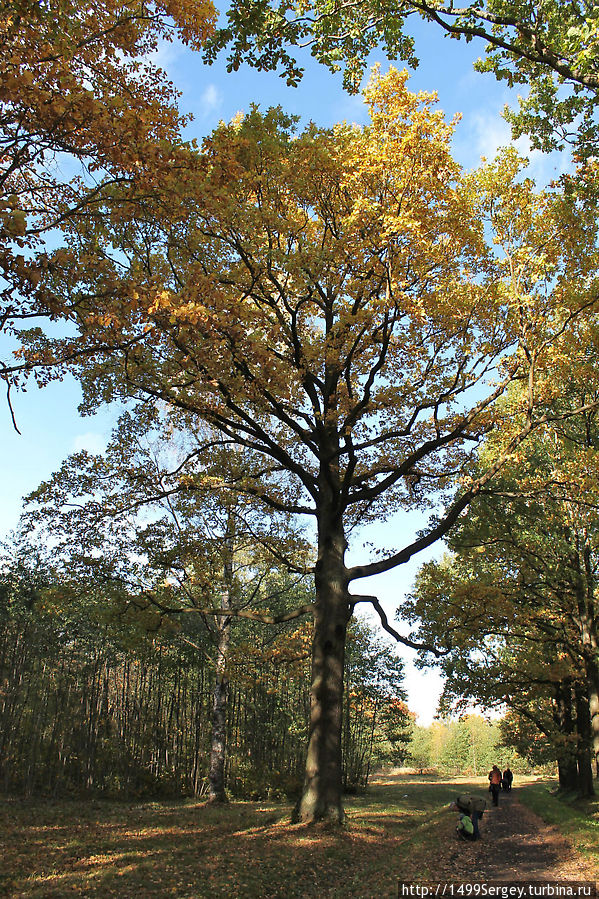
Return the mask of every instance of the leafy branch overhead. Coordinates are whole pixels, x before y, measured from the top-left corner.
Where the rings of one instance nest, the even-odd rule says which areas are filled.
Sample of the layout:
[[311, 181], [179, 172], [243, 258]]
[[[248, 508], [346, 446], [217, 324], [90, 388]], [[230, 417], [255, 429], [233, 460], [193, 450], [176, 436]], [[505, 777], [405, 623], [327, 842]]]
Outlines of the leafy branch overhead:
[[[54, 255], [48, 301], [68, 298], [82, 332], [75, 345], [100, 362], [81, 371], [91, 408], [99, 396], [148, 396], [208, 422], [228, 440], [247, 449], [250, 465], [235, 487], [276, 511], [319, 517], [325, 491], [332, 490], [350, 528], [377, 518], [393, 507], [433, 509], [447, 484], [466, 473], [464, 467], [484, 433], [501, 427], [506, 458], [548, 414], [536, 408], [560, 386], [554, 374], [577, 361], [593, 377], [580, 343], [593, 339], [589, 326], [595, 306], [595, 223], [576, 196], [535, 192], [532, 182], [519, 180], [521, 163], [511, 154], [469, 176], [462, 174], [447, 149], [452, 129], [433, 108], [431, 98], [407, 93], [404, 74], [375, 79], [367, 94], [373, 118], [369, 128], [308, 129], [296, 138], [292, 121], [276, 110], [222, 126], [206, 142], [201, 156], [190, 155], [185, 176], [173, 174], [168, 205], [149, 200], [135, 223], [130, 222], [127, 194], [111, 199], [111, 217], [88, 218], [85, 227], [68, 234], [69, 246]], [[362, 577], [391, 568], [442, 535], [501, 462], [465, 484], [461, 496], [426, 534], [384, 560], [353, 567], [350, 577]], [[496, 402], [514, 380], [528, 383], [516, 401], [526, 414], [520, 419]], [[32, 352], [52, 354], [52, 346], [33, 343]]]
[[[133, 607], [156, 617], [156, 627], [190, 613], [212, 630], [215, 619], [242, 618], [275, 625], [311, 614], [313, 607], [306, 599], [306, 576], [312, 572], [311, 551], [303, 535], [283, 516], [268, 516], [251, 499], [238, 496], [234, 484], [245, 468], [243, 453], [232, 452], [204, 426], [197, 430], [180, 413], [144, 407], [123, 414], [103, 455], [79, 453], [67, 458], [60, 469], [29, 496], [21, 524], [43, 542], [53, 542], [55, 557], [62, 559], [82, 576], [117, 586]], [[286, 573], [285, 589], [275, 586], [277, 571]], [[229, 571], [228, 584], [223, 583], [223, 571]], [[227, 603], [221, 603], [223, 591], [227, 593]]]
[[356, 0], [332, 3], [327, 0], [286, 0], [256, 4], [248, 0], [236, 0], [228, 7], [226, 24], [216, 29], [206, 45], [205, 56], [212, 62], [220, 51], [227, 50], [229, 70], [236, 70], [243, 61], [265, 71], [279, 69], [290, 85], [297, 85], [302, 76], [301, 51], [309, 46], [312, 56], [332, 70], [344, 69], [344, 86], [353, 93], [358, 90], [370, 53], [380, 46], [389, 60], [401, 59], [413, 66], [418, 64], [418, 49], [411, 32], [411, 20], [418, 17], [451, 38], [480, 42], [486, 56], [476, 64], [481, 71], [493, 71], [498, 78], [529, 87], [528, 95], [520, 100], [520, 112], [509, 113], [517, 133], [528, 132], [534, 146], [550, 149], [567, 141], [577, 142], [579, 152], [592, 153], [597, 144], [597, 122], [595, 109], [599, 87], [599, 13], [595, 4], [588, 2], [561, 2], [557, 0], [497, 0], [460, 4], [416, 0]]
[[[48, 265], [46, 238], [55, 237], [63, 222], [80, 220], [108, 199], [111, 187], [126, 184], [144, 194], [156, 187], [164, 167], [173, 164], [187, 118], [177, 109], [177, 91], [150, 59], [161, 41], [180, 40], [197, 51], [214, 28], [216, 13], [210, 0], [191, 3], [155, 2], [79, 2], [41, 3], [36, 0], [0, 1], [0, 242], [0, 331], [9, 334], [19, 348], [19, 330], [60, 318], [61, 308], [41, 302], [36, 288], [45, 279]], [[0, 376], [10, 382], [28, 366], [20, 356], [0, 360]]]

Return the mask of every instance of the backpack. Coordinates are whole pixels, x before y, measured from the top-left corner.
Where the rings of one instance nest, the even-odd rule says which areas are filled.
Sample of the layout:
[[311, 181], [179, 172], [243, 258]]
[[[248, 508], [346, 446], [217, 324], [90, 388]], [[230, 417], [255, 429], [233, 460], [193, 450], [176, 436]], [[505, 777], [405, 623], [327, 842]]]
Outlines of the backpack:
[[485, 799], [477, 796], [458, 796], [456, 802], [459, 809], [467, 813], [474, 811], [478, 812], [481, 817], [486, 808], [487, 804]]
[[462, 831], [465, 836], [472, 837], [474, 836], [474, 830], [473, 823], [471, 819], [468, 815], [462, 814], [458, 823], [457, 828], [458, 832]]

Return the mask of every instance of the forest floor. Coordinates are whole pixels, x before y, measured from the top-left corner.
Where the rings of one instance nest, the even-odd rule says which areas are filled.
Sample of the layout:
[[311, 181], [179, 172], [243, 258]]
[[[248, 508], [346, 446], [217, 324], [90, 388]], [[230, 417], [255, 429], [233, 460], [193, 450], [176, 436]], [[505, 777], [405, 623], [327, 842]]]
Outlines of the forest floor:
[[[195, 801], [174, 802], [42, 801], [0, 800], [0, 897], [86, 897], [132, 899], [227, 897], [236, 899], [282, 899], [297, 897], [347, 897], [385, 899], [398, 896], [398, 881], [596, 881], [599, 877], [599, 804], [564, 811], [542, 783], [523, 786], [500, 798], [500, 807], [487, 809], [481, 824], [482, 839], [475, 843], [458, 842], [455, 832], [457, 817], [447, 806], [458, 793], [476, 792], [486, 796], [484, 780], [440, 780], [393, 774], [377, 777], [367, 793], [347, 800], [348, 823], [342, 828], [310, 827], [289, 824], [290, 805], [269, 802], [241, 802], [217, 809]], [[545, 817], [559, 822], [560, 828], [544, 822], [527, 804], [541, 808]]]

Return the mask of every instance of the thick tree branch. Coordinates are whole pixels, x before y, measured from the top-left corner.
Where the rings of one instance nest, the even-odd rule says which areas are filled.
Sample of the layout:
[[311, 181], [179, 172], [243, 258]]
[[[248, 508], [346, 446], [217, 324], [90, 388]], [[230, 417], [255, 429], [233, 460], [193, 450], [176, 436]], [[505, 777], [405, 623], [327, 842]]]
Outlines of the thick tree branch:
[[248, 619], [267, 624], [277, 624], [287, 622], [296, 619], [305, 615], [314, 615], [314, 605], [310, 603], [297, 608], [295, 610], [277, 615], [271, 615], [255, 610], [233, 608], [224, 610], [216, 608], [211, 609], [207, 608], [183, 608], [179, 609], [175, 608], [167, 610], [170, 614], [175, 614], [189, 612], [196, 612], [203, 615], [216, 617], [221, 616], [228, 616]]
[[10, 394], [12, 385], [7, 380], [7, 403], [10, 413], [12, 421], [13, 427], [17, 434], [21, 435], [21, 432], [18, 427], [16, 421], [15, 413], [13, 408]]
[[357, 595], [351, 594], [351, 603], [352, 607], [357, 604], [363, 602], [367, 602], [371, 604], [379, 616], [383, 629], [393, 637], [398, 642], [404, 645], [417, 650], [424, 650], [433, 654], [438, 658], [448, 654], [451, 650], [449, 649], [441, 651], [436, 648], [433, 644], [416, 642], [402, 635], [394, 628], [389, 624], [387, 616], [382, 607], [377, 597], [368, 595]]

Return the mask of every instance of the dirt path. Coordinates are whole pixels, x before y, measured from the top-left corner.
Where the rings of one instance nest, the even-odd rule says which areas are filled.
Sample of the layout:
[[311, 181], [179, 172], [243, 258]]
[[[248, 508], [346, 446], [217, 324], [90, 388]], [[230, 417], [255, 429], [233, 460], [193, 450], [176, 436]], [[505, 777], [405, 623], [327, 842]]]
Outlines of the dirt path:
[[490, 801], [481, 823], [481, 840], [472, 844], [456, 841], [452, 831], [455, 821], [448, 827], [447, 840], [439, 856], [439, 879], [456, 880], [506, 881], [595, 880], [597, 872], [592, 864], [579, 855], [557, 829], [549, 825], [518, 801], [517, 789], [510, 794], [500, 796], [498, 808], [493, 807]]

